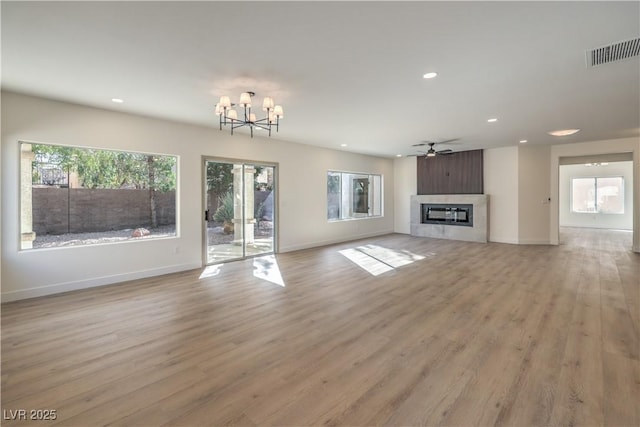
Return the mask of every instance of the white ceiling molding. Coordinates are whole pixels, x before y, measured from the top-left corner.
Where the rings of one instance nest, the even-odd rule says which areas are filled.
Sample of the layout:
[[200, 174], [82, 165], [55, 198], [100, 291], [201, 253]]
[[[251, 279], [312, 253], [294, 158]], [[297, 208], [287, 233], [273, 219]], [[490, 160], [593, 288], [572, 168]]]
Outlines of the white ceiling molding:
[[633, 155], [632, 151], [627, 153], [616, 153], [596, 155], [581, 156], [567, 157], [559, 157], [559, 165], [585, 164], [590, 163], [614, 162], [629, 161], [633, 161]]

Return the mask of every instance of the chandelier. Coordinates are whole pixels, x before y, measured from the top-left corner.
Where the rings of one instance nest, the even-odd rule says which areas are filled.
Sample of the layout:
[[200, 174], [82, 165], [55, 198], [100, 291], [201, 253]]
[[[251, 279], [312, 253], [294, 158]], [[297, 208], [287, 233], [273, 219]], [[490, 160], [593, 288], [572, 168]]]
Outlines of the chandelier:
[[252, 99], [256, 93], [249, 91], [241, 94], [238, 105], [244, 109], [243, 118], [238, 118], [238, 113], [234, 108], [236, 104], [231, 103], [229, 96], [221, 96], [215, 107], [215, 113], [219, 118], [221, 131], [223, 126], [231, 125], [231, 134], [233, 135], [235, 129], [245, 126], [249, 127], [252, 138], [253, 136], [254, 128], [268, 131], [270, 137], [273, 126], [278, 133], [279, 121], [283, 116], [283, 109], [281, 105], [274, 105], [274, 100], [270, 97], [265, 97], [262, 104], [262, 110], [267, 113], [265, 118], [257, 119], [256, 114], [252, 113]]

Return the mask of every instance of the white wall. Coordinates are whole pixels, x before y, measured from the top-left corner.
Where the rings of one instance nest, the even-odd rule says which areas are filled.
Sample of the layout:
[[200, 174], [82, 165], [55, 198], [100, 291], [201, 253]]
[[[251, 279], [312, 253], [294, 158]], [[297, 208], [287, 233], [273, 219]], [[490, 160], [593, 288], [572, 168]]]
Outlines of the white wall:
[[394, 163], [394, 231], [398, 233], [410, 234], [410, 222], [411, 218], [410, 203], [410, 197], [417, 194], [417, 157], [407, 157], [403, 158], [395, 158]]
[[640, 252], [640, 138], [624, 138], [611, 140], [597, 141], [551, 146], [551, 174], [550, 189], [551, 195], [550, 238], [551, 244], [558, 244], [559, 238], [559, 165], [561, 157], [572, 157], [590, 155], [600, 155], [614, 153], [632, 153], [633, 159], [633, 246], [634, 252]]
[[[558, 170], [560, 157], [572, 157], [618, 153], [632, 153], [633, 160], [633, 221], [634, 237], [633, 250], [640, 253], [640, 138], [627, 138], [623, 139], [545, 146], [516, 146], [484, 150], [484, 192], [489, 195], [489, 241], [495, 242], [533, 244], [558, 244], [559, 226], [559, 193]], [[406, 232], [402, 215], [409, 217], [409, 191], [404, 194], [396, 192], [396, 219], [394, 227], [396, 232]], [[416, 166], [398, 158], [395, 162], [395, 177], [405, 176], [409, 180]], [[543, 201], [550, 198], [549, 204], [545, 205]]]
[[[495, 149], [484, 149], [484, 177], [484, 193], [489, 195], [489, 241], [515, 244], [519, 243], [519, 203], [518, 194], [519, 184], [518, 173], [519, 154], [518, 147], [506, 147]], [[395, 186], [394, 190], [395, 204], [395, 218], [394, 231], [400, 233], [409, 233], [410, 213], [410, 196], [417, 194], [417, 167], [415, 157], [395, 159], [394, 166]], [[538, 189], [546, 183], [545, 194], [548, 190], [548, 178], [534, 185]], [[547, 156], [545, 165], [548, 171], [548, 158]], [[540, 230], [536, 227], [535, 234], [539, 234]], [[530, 156], [538, 160], [539, 156]], [[544, 231], [548, 235], [548, 228]], [[539, 164], [533, 161], [529, 163]]]
[[[633, 161], [624, 162], [610, 162], [606, 165], [588, 167], [583, 164], [567, 165], [561, 165], [559, 169], [559, 226], [617, 229], [632, 230], [633, 226]], [[622, 176], [624, 180], [624, 214], [582, 213], [572, 212], [570, 203], [572, 178], [589, 177], [609, 177], [612, 176]]]
[[489, 195], [489, 241], [496, 242], [517, 244], [519, 240], [518, 187], [518, 147], [506, 147], [502, 148], [484, 150], [484, 192]]
[[[394, 179], [393, 160], [338, 151], [258, 137], [252, 139], [241, 134], [230, 136], [228, 131], [126, 114], [3, 92], [2, 97], [1, 182], [2, 200], [1, 262], [2, 300], [7, 301], [194, 268], [202, 267], [203, 226], [202, 221], [202, 156], [277, 163], [279, 178], [279, 251], [283, 252], [325, 244], [392, 232], [394, 225]], [[19, 141], [61, 144], [179, 155], [179, 183], [178, 238], [103, 245], [19, 251]], [[385, 196], [384, 217], [340, 222], [328, 222], [326, 218], [326, 173], [328, 169], [383, 174]], [[282, 132], [286, 135], [286, 123]]]
[[[2, 242], [2, 232], [4, 221], [3, 223], [2, 217], [3, 203], [3, 199], [2, 194], [3, 196], [1, 181], [0, 183], [0, 242]], [[0, 291], [2, 288], [2, 261], [1, 263], [2, 257], [2, 244], [0, 244]], [[0, 179], [2, 175], [2, 151], [0, 148]], [[2, 118], [0, 113], [0, 130], [3, 129], [2, 122]], [[0, 104], [1, 106], [2, 94], [0, 91]]]
[[549, 193], [550, 177], [550, 146], [518, 145], [518, 244], [549, 244], [550, 197]]

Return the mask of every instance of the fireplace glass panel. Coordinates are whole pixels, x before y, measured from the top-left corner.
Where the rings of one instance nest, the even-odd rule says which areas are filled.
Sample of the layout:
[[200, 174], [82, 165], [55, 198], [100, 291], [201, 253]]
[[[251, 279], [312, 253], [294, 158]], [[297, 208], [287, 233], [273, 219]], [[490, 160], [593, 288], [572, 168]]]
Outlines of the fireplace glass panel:
[[473, 226], [473, 204], [421, 204], [422, 212], [421, 223], [426, 224], [440, 224], [466, 226]]

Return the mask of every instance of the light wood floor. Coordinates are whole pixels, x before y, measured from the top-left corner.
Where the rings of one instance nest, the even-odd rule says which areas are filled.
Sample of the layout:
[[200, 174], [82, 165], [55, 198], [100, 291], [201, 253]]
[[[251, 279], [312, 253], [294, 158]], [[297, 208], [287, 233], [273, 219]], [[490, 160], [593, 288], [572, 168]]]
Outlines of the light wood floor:
[[[631, 233], [596, 230], [563, 229], [562, 245], [556, 247], [466, 243], [395, 235], [276, 256], [285, 287], [254, 277], [253, 272], [265, 268], [248, 260], [225, 265], [213, 276], [200, 279], [200, 270], [2, 305], [2, 410], [24, 409], [56, 409], [58, 420], [31, 425], [203, 426], [208, 425], [390, 425], [511, 426], [582, 425], [639, 426], [640, 378], [640, 255], [630, 253]], [[375, 245], [396, 251], [394, 263], [408, 252], [425, 257], [375, 277], [337, 251], [365, 245]], [[2, 425], [30, 425], [29, 421], [3, 421]]]

